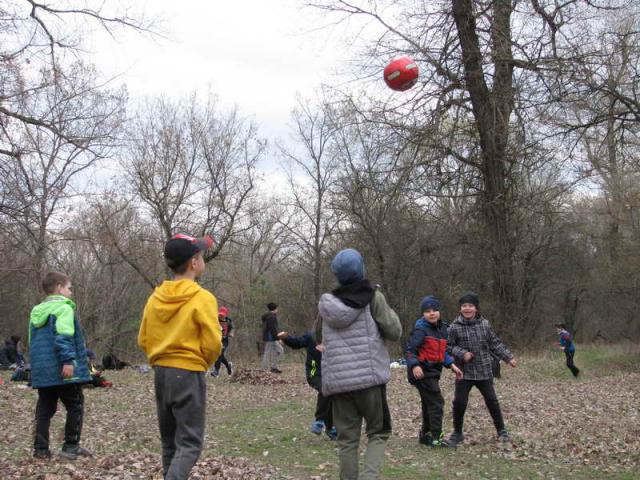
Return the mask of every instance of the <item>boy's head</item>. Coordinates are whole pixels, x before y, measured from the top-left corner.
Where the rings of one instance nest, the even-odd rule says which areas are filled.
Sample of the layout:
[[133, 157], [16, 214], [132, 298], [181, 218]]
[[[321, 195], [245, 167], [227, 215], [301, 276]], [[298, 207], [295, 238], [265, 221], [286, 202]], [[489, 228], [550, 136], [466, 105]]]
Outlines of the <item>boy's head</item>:
[[566, 325], [562, 323], [559, 323], [555, 325], [557, 332], [559, 333], [564, 330], [566, 330]]
[[473, 318], [477, 315], [479, 308], [479, 297], [476, 293], [472, 292], [467, 292], [459, 299], [460, 311], [463, 317], [467, 319]]
[[276, 312], [277, 310], [278, 305], [275, 303], [271, 302], [267, 304], [267, 307], [268, 311], [272, 312]]
[[226, 318], [229, 312], [228, 308], [223, 306], [219, 308], [219, 313], [218, 311], [219, 317]]
[[44, 277], [42, 281], [42, 285], [44, 292], [48, 295], [62, 295], [68, 298], [72, 297], [72, 286], [70, 278], [65, 274], [60, 272], [50, 271]]
[[440, 318], [440, 301], [436, 297], [432, 296], [427, 296], [422, 299], [420, 305], [420, 309], [422, 313], [424, 319], [430, 323], [434, 324], [438, 322]]
[[348, 285], [364, 279], [365, 273], [364, 261], [361, 254], [355, 249], [349, 248], [341, 251], [335, 256], [331, 264], [331, 269], [334, 274], [341, 285]]
[[213, 246], [213, 238], [208, 235], [200, 239], [182, 234], [177, 234], [165, 243], [164, 250], [164, 255], [167, 265], [175, 275], [183, 275], [191, 273], [196, 279], [204, 273], [205, 267], [204, 259], [201, 253]]

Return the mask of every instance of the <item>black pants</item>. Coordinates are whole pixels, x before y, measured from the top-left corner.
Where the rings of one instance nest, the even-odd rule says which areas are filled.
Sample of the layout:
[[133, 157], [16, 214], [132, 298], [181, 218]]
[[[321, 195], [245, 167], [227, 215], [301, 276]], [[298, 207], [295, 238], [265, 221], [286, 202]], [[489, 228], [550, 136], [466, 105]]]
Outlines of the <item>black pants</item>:
[[575, 365], [574, 362], [574, 357], [575, 351], [569, 352], [565, 352], [566, 360], [566, 364], [567, 366], [571, 371], [574, 377], [577, 377], [580, 371]]
[[176, 368], [154, 366], [156, 400], [162, 448], [163, 475], [166, 480], [186, 480], [199, 457], [202, 449], [205, 425], [206, 387], [204, 372], [194, 372]]
[[321, 392], [321, 377], [317, 377], [307, 378], [309, 385], [313, 388], [318, 391], [315, 414], [315, 420], [324, 422], [327, 431], [333, 427], [333, 418], [331, 397], [324, 396]]
[[476, 387], [481, 393], [492, 418], [495, 427], [498, 432], [504, 429], [504, 423], [499, 403], [494, 388], [493, 379], [481, 380], [470, 380], [462, 379], [455, 382], [455, 390], [453, 404], [453, 417], [454, 431], [461, 434], [463, 430], [464, 415], [467, 407], [469, 394], [472, 387]]
[[214, 368], [216, 372], [219, 371], [221, 364], [224, 364], [227, 370], [228, 374], [231, 374], [231, 370], [229, 362], [226, 358], [225, 355], [228, 345], [228, 339], [222, 339], [222, 350], [220, 355], [215, 363]]
[[62, 402], [66, 409], [67, 413], [65, 428], [64, 447], [71, 447], [79, 444], [83, 421], [84, 399], [81, 384], [69, 384], [65, 385], [55, 386], [38, 389], [38, 399], [36, 409], [36, 428], [34, 442], [34, 450], [43, 451], [49, 450], [49, 434], [50, 422], [57, 410], [58, 400]]
[[444, 399], [441, 393], [438, 378], [426, 378], [415, 384], [421, 397], [422, 419], [421, 436], [430, 433], [434, 439], [438, 439], [442, 432], [442, 428]]

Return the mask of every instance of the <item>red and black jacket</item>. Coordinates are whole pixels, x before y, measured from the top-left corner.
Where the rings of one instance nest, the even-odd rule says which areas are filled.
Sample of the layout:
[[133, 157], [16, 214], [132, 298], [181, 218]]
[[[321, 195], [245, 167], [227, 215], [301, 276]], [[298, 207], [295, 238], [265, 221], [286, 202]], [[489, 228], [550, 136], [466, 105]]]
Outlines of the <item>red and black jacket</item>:
[[405, 356], [407, 363], [408, 378], [411, 383], [415, 382], [412, 371], [415, 366], [420, 366], [422, 369], [426, 378], [439, 378], [443, 366], [450, 367], [454, 360], [447, 352], [448, 325], [444, 321], [440, 320], [434, 325], [423, 318], [417, 320], [414, 328], [407, 343], [405, 350]]

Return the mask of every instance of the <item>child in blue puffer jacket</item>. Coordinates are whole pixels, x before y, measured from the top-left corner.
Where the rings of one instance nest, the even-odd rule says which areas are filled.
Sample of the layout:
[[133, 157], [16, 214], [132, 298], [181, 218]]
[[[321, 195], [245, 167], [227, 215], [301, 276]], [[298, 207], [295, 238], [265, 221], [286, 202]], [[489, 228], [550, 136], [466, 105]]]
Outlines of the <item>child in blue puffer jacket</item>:
[[38, 390], [38, 399], [36, 409], [36, 427], [34, 443], [34, 457], [39, 458], [49, 458], [51, 454], [49, 447], [49, 428], [51, 419], [56, 412], [58, 399], [62, 402], [67, 411], [64, 442], [60, 456], [69, 459], [91, 455], [87, 450], [79, 446], [84, 410], [84, 398], [81, 385], [90, 381], [90, 377], [84, 337], [75, 312], [77, 306], [70, 298], [72, 294], [72, 285], [68, 276], [58, 272], [49, 272], [44, 277], [42, 285], [47, 296], [44, 301], [31, 310], [29, 333], [31, 364], [31, 377], [32, 387]]
[[405, 351], [408, 379], [411, 384], [416, 387], [420, 395], [422, 411], [422, 425], [419, 435], [419, 442], [430, 447], [450, 447], [449, 443], [443, 438], [442, 425], [444, 401], [439, 384], [442, 366], [453, 369], [457, 380], [462, 378], [462, 371], [454, 364], [454, 360], [447, 352], [447, 325], [440, 317], [440, 302], [436, 297], [428, 296], [421, 300], [420, 310], [424, 316], [418, 319], [407, 343]]

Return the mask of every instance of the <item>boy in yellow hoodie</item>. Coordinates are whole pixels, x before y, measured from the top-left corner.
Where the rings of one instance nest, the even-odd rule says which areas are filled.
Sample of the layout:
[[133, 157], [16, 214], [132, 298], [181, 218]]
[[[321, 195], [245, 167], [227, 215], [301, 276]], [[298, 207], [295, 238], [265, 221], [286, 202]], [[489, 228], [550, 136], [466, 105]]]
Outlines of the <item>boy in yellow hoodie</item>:
[[169, 240], [164, 246], [164, 257], [174, 276], [174, 280], [165, 280], [151, 295], [145, 307], [138, 337], [138, 344], [146, 354], [154, 370], [155, 391], [162, 448], [163, 474], [165, 480], [178, 480], [187, 479], [202, 450], [205, 422], [206, 392], [206, 373], [221, 353], [221, 329], [218, 319], [218, 308], [215, 296], [195, 282], [204, 273], [205, 265], [202, 253], [213, 245], [213, 239], [209, 236], [198, 239], [180, 233]]

